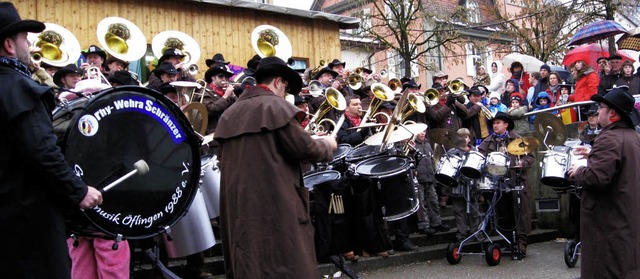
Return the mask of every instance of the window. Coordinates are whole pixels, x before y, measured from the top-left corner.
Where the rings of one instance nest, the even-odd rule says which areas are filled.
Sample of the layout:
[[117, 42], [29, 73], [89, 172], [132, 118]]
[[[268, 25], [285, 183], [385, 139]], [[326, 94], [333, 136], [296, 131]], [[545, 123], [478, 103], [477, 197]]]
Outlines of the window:
[[362, 36], [367, 34], [371, 27], [371, 15], [370, 8], [365, 8], [361, 10], [353, 13], [352, 12], [351, 16], [354, 17], [361, 19], [361, 23], [359, 27], [359, 28], [350, 30], [351, 34], [356, 35], [360, 35]]
[[307, 67], [308, 69], [309, 60], [308, 58], [296, 57], [292, 57], [293, 61], [293, 63], [290, 67], [297, 71], [304, 71]]
[[467, 14], [467, 18], [470, 23], [481, 23], [481, 11], [480, 11], [478, 3], [474, 0], [467, 0], [466, 3], [465, 7]]
[[466, 49], [466, 71], [468, 76], [475, 76], [476, 74], [476, 64], [478, 63], [482, 63], [482, 57], [480, 52], [477, 48], [476, 46], [471, 43], [467, 43], [465, 47]]
[[401, 78], [407, 76], [417, 78], [419, 75], [419, 68], [417, 64], [412, 61], [411, 64], [411, 73], [407, 74], [404, 65], [404, 59], [400, 56], [398, 52], [394, 50], [391, 50], [387, 52], [388, 63], [389, 79], [394, 78]]

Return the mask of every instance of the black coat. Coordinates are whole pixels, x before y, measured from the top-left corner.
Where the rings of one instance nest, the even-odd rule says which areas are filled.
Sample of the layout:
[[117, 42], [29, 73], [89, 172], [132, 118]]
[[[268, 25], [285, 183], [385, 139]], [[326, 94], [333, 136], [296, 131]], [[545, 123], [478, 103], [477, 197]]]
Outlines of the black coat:
[[3, 278], [70, 278], [70, 262], [67, 248], [63, 212], [66, 208], [76, 208], [87, 192], [87, 187], [66, 162], [62, 153], [56, 143], [57, 139], [54, 133], [51, 121], [51, 111], [54, 105], [53, 91], [47, 86], [43, 86], [14, 70], [0, 65], [0, 84], [4, 85], [0, 99], [0, 129], [3, 133], [0, 139], [0, 239], [4, 240], [3, 251], [0, 255], [0, 271]]

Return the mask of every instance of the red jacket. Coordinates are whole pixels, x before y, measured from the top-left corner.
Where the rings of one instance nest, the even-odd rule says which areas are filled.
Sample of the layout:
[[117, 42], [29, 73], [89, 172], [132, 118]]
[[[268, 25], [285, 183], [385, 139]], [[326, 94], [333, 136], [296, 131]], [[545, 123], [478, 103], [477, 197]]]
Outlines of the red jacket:
[[[519, 79], [518, 79], [520, 83], [520, 90], [523, 94], [527, 98], [528, 90], [531, 86], [531, 85], [529, 82], [529, 78], [530, 76], [528, 72], [523, 72], [522, 77]], [[511, 78], [513, 79], [515, 78], [512, 74]]]
[[596, 72], [592, 70], [586, 75], [577, 80], [575, 87], [575, 93], [569, 96], [569, 101], [574, 102], [586, 101], [590, 100], [590, 97], [594, 95], [598, 92], [598, 87], [600, 80], [599, 76]]

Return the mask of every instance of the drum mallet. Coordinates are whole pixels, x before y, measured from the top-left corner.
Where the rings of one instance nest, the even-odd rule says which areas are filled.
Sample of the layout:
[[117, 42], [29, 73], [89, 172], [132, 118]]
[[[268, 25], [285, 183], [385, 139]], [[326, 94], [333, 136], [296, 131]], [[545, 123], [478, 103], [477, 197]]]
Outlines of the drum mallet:
[[149, 166], [148, 165], [145, 161], [141, 159], [134, 163], [134, 170], [133, 170], [101, 189], [100, 190], [101, 194], [106, 192], [137, 173], [141, 175], [142, 175], [146, 174], [149, 170]]

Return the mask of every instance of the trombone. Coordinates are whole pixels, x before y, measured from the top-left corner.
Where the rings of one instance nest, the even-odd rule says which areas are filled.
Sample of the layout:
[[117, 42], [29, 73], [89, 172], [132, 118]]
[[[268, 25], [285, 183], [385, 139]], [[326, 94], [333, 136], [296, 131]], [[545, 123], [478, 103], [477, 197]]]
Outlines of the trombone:
[[429, 88], [424, 94], [424, 102], [428, 107], [434, 106], [437, 104], [438, 104], [440, 98], [440, 94], [438, 90], [433, 88]]
[[381, 83], [375, 83], [371, 85], [371, 91], [373, 92], [374, 96], [366, 112], [361, 121], [361, 125], [369, 121], [370, 119], [375, 118], [375, 114], [371, 116], [372, 113], [376, 112], [381, 104], [386, 101], [390, 101], [394, 99], [394, 94], [391, 89], [387, 86]]

